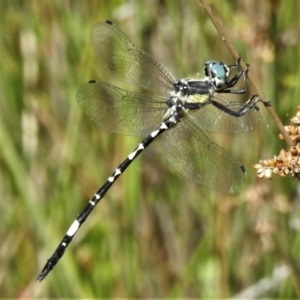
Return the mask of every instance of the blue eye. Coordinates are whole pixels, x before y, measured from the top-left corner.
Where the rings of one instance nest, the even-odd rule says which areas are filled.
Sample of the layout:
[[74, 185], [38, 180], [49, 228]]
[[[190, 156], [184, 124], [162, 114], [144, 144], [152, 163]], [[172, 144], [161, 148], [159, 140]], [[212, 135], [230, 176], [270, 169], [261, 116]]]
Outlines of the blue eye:
[[226, 81], [227, 77], [226, 73], [223, 66], [222, 65], [218, 63], [218, 64], [211, 65], [211, 69], [213, 74], [221, 80], [221, 79], [225, 81]]
[[217, 89], [223, 88], [223, 87], [227, 85], [227, 81], [230, 73], [230, 69], [228, 66], [221, 62], [213, 61], [207, 61], [205, 65], [204, 71], [209, 80], [211, 80]]

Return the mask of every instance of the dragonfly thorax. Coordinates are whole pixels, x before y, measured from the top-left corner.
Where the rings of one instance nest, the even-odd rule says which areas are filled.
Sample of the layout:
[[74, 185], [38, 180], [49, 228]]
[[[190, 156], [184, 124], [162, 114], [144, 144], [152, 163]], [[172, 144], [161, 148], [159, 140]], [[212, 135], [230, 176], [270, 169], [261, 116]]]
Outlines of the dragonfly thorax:
[[212, 89], [213, 90], [214, 90], [214, 86], [206, 79], [198, 80], [200, 79], [181, 79], [174, 84], [174, 89], [176, 90], [172, 93], [179, 94], [179, 92], [181, 97], [193, 95], [198, 94], [210, 94]]
[[180, 79], [179, 81], [175, 82], [173, 86], [174, 86], [174, 91], [171, 93], [173, 94], [182, 93], [180, 94], [187, 95], [189, 93], [189, 89], [190, 89], [188, 82], [188, 80], [184, 79]]

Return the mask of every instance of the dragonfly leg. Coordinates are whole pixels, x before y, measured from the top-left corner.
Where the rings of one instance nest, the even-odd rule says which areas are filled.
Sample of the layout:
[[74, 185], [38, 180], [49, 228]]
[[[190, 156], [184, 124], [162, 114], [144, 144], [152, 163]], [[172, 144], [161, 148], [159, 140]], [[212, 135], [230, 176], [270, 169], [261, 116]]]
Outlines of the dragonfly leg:
[[[227, 82], [226, 87], [222, 90], [217, 92], [226, 93], [238, 94], [242, 94], [246, 93], [248, 87], [247, 86], [247, 75], [249, 68], [249, 64], [246, 64], [247, 68], [245, 71], [241, 70], [240, 66], [241, 56], [240, 54], [234, 65], [229, 65], [228, 68], [233, 69], [231, 68], [236, 68], [237, 70], [237, 72], [233, 78]], [[243, 76], [244, 83], [244, 87], [243, 89], [235, 90], [230, 88], [234, 87], [236, 85], [241, 76]]]
[[226, 106], [215, 100], [211, 100], [211, 103], [216, 107], [226, 113], [236, 117], [239, 117], [244, 115], [252, 109], [259, 110], [259, 108], [255, 105], [259, 102], [263, 102], [264, 103], [257, 95], [252, 95], [241, 108], [237, 111], [231, 109], [227, 106]]

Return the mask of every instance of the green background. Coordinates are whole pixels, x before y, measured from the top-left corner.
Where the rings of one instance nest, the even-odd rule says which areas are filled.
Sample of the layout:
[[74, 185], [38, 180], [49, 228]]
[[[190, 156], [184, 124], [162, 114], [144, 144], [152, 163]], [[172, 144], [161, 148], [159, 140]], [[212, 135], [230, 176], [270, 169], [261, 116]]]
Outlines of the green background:
[[[0, 296], [16, 298], [81, 298], [217, 298], [234, 297], [252, 287], [250, 297], [300, 298], [299, 255], [300, 251], [299, 198], [296, 180], [288, 178], [257, 182], [252, 166], [260, 159], [274, 156], [285, 144], [277, 139], [278, 131], [261, 107], [262, 123], [254, 132], [230, 136], [217, 135], [216, 140], [230, 151], [247, 169], [247, 184], [240, 194], [235, 196], [217, 193], [187, 181], [173, 170], [165, 160], [160, 141], [154, 142], [129, 168], [108, 193], [77, 234], [64, 256], [42, 283], [34, 280], [77, 215], [114, 169], [137, 145], [139, 138], [115, 135], [103, 131], [85, 117], [75, 101], [75, 95], [78, 87], [92, 78], [123, 87], [123, 83], [111, 77], [96, 60], [90, 41], [90, 30], [96, 22], [108, 19], [114, 21], [134, 43], [150, 53], [167, 67], [178, 78], [201, 75], [205, 61], [215, 59], [231, 64], [234, 60], [221, 40], [199, 2], [195, 0], [99, 1], [28, 1], [0, 1], [0, 186]], [[285, 124], [296, 113], [300, 92], [300, 56], [299, 31], [300, 1], [209, 1], [225, 30], [242, 57], [250, 64], [251, 72]], [[247, 96], [231, 98], [246, 101]]]

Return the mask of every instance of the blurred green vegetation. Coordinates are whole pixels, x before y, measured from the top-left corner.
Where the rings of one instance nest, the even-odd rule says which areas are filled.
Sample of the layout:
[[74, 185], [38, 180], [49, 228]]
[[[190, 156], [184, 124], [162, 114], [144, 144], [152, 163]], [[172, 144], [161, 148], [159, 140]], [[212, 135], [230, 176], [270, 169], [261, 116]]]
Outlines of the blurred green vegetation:
[[[83, 226], [58, 264], [42, 283], [35, 281], [36, 277], [76, 216], [115, 168], [137, 144], [138, 138], [114, 135], [101, 130], [85, 117], [74, 99], [79, 86], [91, 79], [122, 84], [109, 76], [98, 62], [92, 50], [89, 33], [95, 23], [107, 19], [114, 21], [134, 43], [146, 50], [161, 62], [178, 78], [193, 76], [201, 72], [205, 61], [214, 59], [232, 63], [232, 58], [197, 0], [143, 1], [104, 0], [100, 1], [7, 1], [0, 1], [0, 54], [0, 242], [0, 296], [4, 298], [69, 298], [73, 297], [120, 298], [220, 298], [233, 297], [251, 287], [258, 297], [300, 298], [299, 256], [300, 250], [300, 210], [298, 184], [290, 179], [257, 182], [251, 166], [261, 158], [271, 157], [286, 145], [276, 140], [277, 130], [261, 108], [263, 117], [261, 126], [254, 132], [230, 137], [230, 150], [245, 166], [248, 172], [247, 186], [238, 196], [231, 196], [217, 193], [186, 181], [167, 164], [159, 142], [155, 142], [136, 160], [108, 193]], [[288, 123], [300, 102], [300, 56], [299, 29], [300, 2], [294, 0], [242, 1], [209, 1], [234, 45], [250, 65], [253, 73], [283, 121]]]

